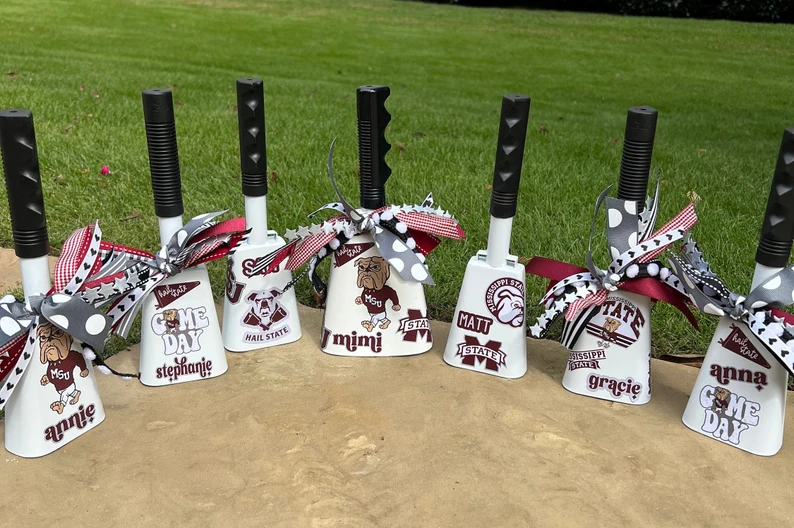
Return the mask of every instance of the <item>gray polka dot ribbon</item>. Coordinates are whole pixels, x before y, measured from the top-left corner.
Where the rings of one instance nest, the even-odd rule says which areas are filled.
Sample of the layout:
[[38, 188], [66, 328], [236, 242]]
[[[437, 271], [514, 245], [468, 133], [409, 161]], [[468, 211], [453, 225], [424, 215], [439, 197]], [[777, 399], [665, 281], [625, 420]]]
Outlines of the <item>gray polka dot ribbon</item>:
[[100, 257], [101, 231], [97, 225], [76, 230], [66, 241], [55, 267], [55, 285], [46, 295], [31, 296], [27, 303], [19, 302], [10, 295], [0, 300], [0, 381], [0, 409], [2, 409], [18, 384], [33, 354], [38, 327], [49, 324], [63, 331], [73, 338], [94, 349], [101, 351], [111, 327], [112, 320], [83, 296], [83, 292], [104, 265]]
[[[113, 321], [112, 329], [117, 335], [126, 338], [145, 297], [162, 281], [188, 268], [234, 253], [235, 248], [244, 240], [246, 235], [244, 218], [236, 218], [222, 222], [215, 222], [215, 218], [226, 212], [222, 211], [196, 216], [189, 221], [154, 255], [137, 249], [114, 245], [108, 247], [102, 254], [106, 261], [116, 263], [117, 278], [113, 288], [115, 294], [107, 313]], [[91, 296], [100, 295], [99, 289], [92, 289], [87, 294]]]
[[378, 250], [404, 281], [434, 285], [425, 261], [425, 255], [439, 244], [439, 237], [457, 239], [464, 238], [465, 234], [455, 219], [447, 212], [435, 206], [432, 193], [419, 205], [393, 205], [370, 211], [354, 208], [347, 201], [337, 187], [333, 173], [332, 161], [335, 139], [328, 156], [328, 170], [331, 183], [339, 201], [327, 204], [309, 215], [311, 219], [323, 210], [330, 210], [340, 213], [322, 223], [287, 231], [284, 236], [289, 242], [286, 246], [260, 259], [252, 270], [252, 274], [266, 274], [278, 269], [281, 263], [286, 261], [286, 270], [295, 271], [308, 262], [308, 267], [285, 287], [284, 292], [298, 282], [304, 275], [309, 274], [316, 294], [322, 298], [326, 286], [315, 272], [319, 263], [332, 254], [341, 250], [346, 242], [358, 234], [366, 233], [371, 235]]
[[686, 236], [679, 256], [672, 255], [669, 260], [671, 266], [682, 280], [683, 287], [694, 305], [704, 313], [743, 322], [758, 339], [786, 369], [790, 374], [794, 375], [794, 316], [778, 310], [794, 303], [794, 265], [789, 265], [773, 275], [754, 288], [746, 297], [730, 290], [712, 270], [697, 244], [691, 237]]
[[[585, 309], [603, 304], [610, 293], [626, 287], [627, 281], [651, 278], [656, 279], [683, 293], [678, 280], [667, 268], [662, 267], [657, 259], [658, 255], [671, 244], [683, 238], [686, 231], [696, 223], [697, 219], [692, 203], [661, 228], [653, 232], [658, 210], [658, 182], [654, 197], [648, 200], [646, 209], [638, 214], [636, 201], [608, 198], [611, 187], [602, 192], [596, 203], [586, 257], [587, 270], [582, 269], [554, 283], [540, 301], [547, 309], [529, 329], [529, 334], [536, 338], [543, 337], [553, 322], [563, 313], [567, 321], [575, 321]], [[604, 203], [607, 216], [607, 241], [612, 261], [606, 269], [599, 268], [594, 262], [592, 255], [593, 238], [599, 210]], [[644, 288], [650, 294], [659, 288]], [[667, 294], [653, 298], [670, 298]]]

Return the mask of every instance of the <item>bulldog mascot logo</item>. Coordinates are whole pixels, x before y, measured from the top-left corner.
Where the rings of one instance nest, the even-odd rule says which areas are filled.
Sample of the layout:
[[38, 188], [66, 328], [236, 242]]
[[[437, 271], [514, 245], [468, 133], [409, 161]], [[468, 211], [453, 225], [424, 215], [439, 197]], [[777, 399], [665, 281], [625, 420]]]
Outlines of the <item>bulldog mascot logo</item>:
[[246, 297], [246, 301], [250, 304], [250, 308], [244, 317], [242, 323], [248, 326], [259, 328], [263, 331], [268, 331], [273, 325], [278, 323], [286, 318], [288, 314], [286, 310], [278, 301], [283, 291], [275, 288], [267, 291], [253, 291]]
[[79, 367], [81, 377], [86, 378], [89, 373], [84, 357], [80, 352], [72, 350], [73, 338], [62, 330], [48, 323], [39, 326], [36, 331], [40, 347], [40, 360], [42, 364], [48, 364], [47, 373], [39, 380], [42, 386], [52, 384], [60, 396], [59, 400], [51, 404], [49, 408], [61, 415], [67, 404], [74, 405], [78, 403], [82, 391], [77, 390], [73, 373], [75, 367]]
[[354, 262], [358, 270], [357, 281], [357, 286], [362, 289], [362, 294], [355, 299], [356, 304], [365, 306], [370, 316], [370, 320], [365, 320], [360, 323], [368, 332], [372, 332], [376, 326], [381, 329], [386, 329], [391, 322], [386, 313], [386, 301], [392, 301], [392, 311], [400, 311], [399, 299], [395, 290], [386, 284], [390, 276], [390, 267], [387, 261], [381, 256], [360, 258]]
[[179, 327], [180, 323], [177, 310], [173, 309], [163, 310], [163, 320], [167, 334], [176, 334]]
[[607, 317], [604, 323], [603, 328], [602, 337], [608, 341], [612, 342], [616, 342], [616, 337], [617, 331], [620, 326], [620, 322], [612, 318]]
[[485, 299], [486, 306], [492, 315], [501, 323], [516, 328], [521, 327], [524, 323], [524, 311], [525, 305], [524, 286], [519, 280], [508, 277], [495, 280], [486, 290]]

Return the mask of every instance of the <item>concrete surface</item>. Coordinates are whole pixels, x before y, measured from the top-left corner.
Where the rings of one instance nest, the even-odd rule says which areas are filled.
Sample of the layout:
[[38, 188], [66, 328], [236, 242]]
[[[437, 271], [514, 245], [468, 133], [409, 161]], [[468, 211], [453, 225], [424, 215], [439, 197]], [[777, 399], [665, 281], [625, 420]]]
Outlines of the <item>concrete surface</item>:
[[[448, 324], [434, 322], [435, 348], [416, 357], [362, 359], [327, 356], [318, 350], [322, 312], [302, 307], [303, 339], [287, 346], [229, 356], [229, 371], [219, 378], [155, 389], [103, 375], [98, 380], [108, 418], [99, 427], [43, 459], [25, 460], [3, 452], [0, 485], [5, 497], [0, 526], [135, 526], [326, 527], [721, 526], [791, 526], [794, 521], [794, 443], [790, 401], [785, 446], [775, 458], [756, 457], [689, 431], [680, 420], [697, 371], [689, 366], [653, 361], [653, 401], [637, 408], [569, 394], [560, 383], [567, 356], [559, 343], [529, 341], [529, 374], [511, 381], [448, 367], [441, 360]], [[0, 250], [0, 292], [19, 279], [13, 257]], [[118, 369], [137, 369], [137, 345], [109, 360]]]

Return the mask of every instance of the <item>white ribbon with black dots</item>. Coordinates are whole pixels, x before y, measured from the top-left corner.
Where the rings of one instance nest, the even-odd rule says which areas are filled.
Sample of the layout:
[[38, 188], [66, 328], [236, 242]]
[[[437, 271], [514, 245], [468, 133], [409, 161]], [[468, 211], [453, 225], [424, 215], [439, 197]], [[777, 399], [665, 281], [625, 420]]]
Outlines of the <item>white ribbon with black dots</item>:
[[[683, 292], [678, 280], [668, 269], [661, 266], [656, 258], [669, 245], [683, 238], [686, 231], [697, 222], [693, 204], [689, 205], [660, 229], [652, 233], [658, 212], [658, 182], [654, 197], [648, 200], [646, 209], [638, 215], [636, 202], [608, 197], [611, 186], [601, 193], [596, 202], [586, 257], [587, 270], [579, 271], [554, 283], [540, 301], [547, 309], [529, 329], [529, 335], [536, 338], [544, 337], [552, 323], [563, 313], [567, 321], [576, 321], [586, 308], [603, 305], [610, 293], [622, 288], [626, 281], [648, 278], [656, 279], [676, 290]], [[602, 204], [606, 204], [607, 222], [607, 241], [612, 261], [606, 269], [599, 268], [593, 261], [592, 246], [598, 213]], [[586, 312], [592, 314], [593, 310]]]
[[682, 280], [683, 286], [692, 302], [704, 313], [720, 317], [726, 317], [745, 323], [750, 330], [790, 374], [794, 374], [794, 315], [772, 309], [784, 308], [794, 303], [794, 265], [789, 265], [754, 288], [746, 297], [734, 292], [727, 287], [711, 269], [696, 242], [687, 234], [679, 256], [672, 255], [669, 260], [671, 266]]
[[111, 329], [112, 320], [83, 296], [83, 292], [103, 266], [100, 256], [101, 232], [98, 223], [93, 226], [76, 230], [65, 243], [55, 267], [55, 285], [46, 295], [30, 297], [27, 303], [19, 302], [10, 295], [0, 300], [0, 380], [4, 380], [0, 389], [0, 410], [4, 407], [20, 380], [31, 359], [36, 339], [36, 328], [42, 324], [50, 324], [62, 330], [92, 349], [102, 351], [107, 336]]
[[327, 204], [310, 214], [311, 219], [323, 210], [332, 210], [341, 213], [319, 224], [287, 230], [285, 234], [288, 244], [258, 260], [251, 274], [266, 274], [274, 271], [287, 259], [286, 269], [296, 271], [308, 262], [308, 266], [282, 289], [286, 292], [308, 273], [311, 279], [316, 294], [321, 297], [325, 294], [325, 284], [315, 272], [319, 263], [342, 248], [355, 234], [370, 233], [380, 254], [403, 280], [431, 285], [435, 284], [425, 262], [425, 255], [438, 245], [440, 237], [455, 239], [465, 238], [465, 234], [457, 221], [446, 211], [436, 206], [431, 192], [420, 205], [394, 205], [383, 207], [375, 211], [366, 211], [352, 207], [344, 197], [336, 185], [332, 163], [335, 139], [329, 153], [327, 166], [330, 180], [339, 201]]

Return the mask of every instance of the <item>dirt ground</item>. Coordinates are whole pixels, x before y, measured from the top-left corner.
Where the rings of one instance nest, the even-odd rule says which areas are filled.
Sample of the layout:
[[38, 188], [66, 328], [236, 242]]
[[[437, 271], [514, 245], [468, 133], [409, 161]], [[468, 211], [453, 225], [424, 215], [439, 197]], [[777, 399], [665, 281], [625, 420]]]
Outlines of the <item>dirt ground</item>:
[[[712, 526], [790, 526], [794, 521], [794, 448], [792, 403], [788, 404], [786, 441], [780, 453], [770, 459], [754, 456], [689, 431], [680, 420], [697, 371], [687, 366], [653, 361], [653, 401], [637, 408], [569, 394], [560, 384], [567, 356], [559, 343], [530, 341], [528, 374], [519, 380], [507, 380], [447, 367], [440, 356], [449, 325], [433, 323], [436, 346], [424, 355], [407, 358], [348, 359], [319, 352], [321, 311], [302, 307], [303, 339], [285, 346], [229, 356], [229, 371], [219, 378], [155, 389], [100, 374], [99, 384], [107, 416], [100, 426], [47, 457], [27, 461], [4, 452], [0, 484], [6, 495], [0, 526], [141, 526], [327, 527]], [[19, 280], [12, 252], [0, 250], [0, 292]], [[137, 369], [137, 345], [109, 360], [115, 368]]]

